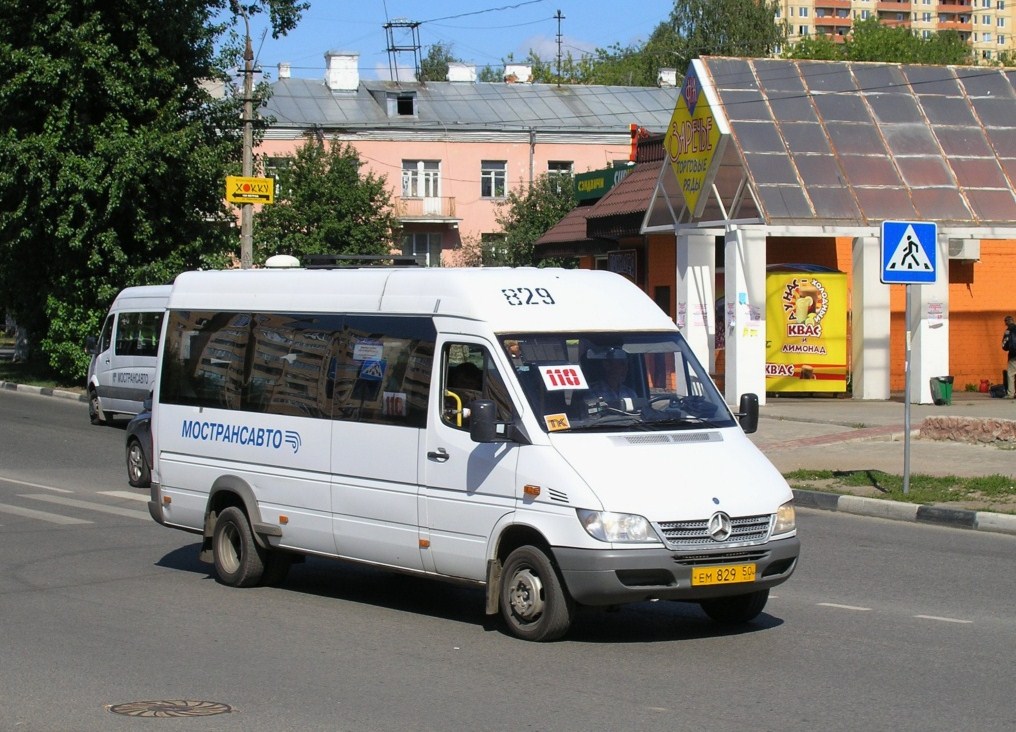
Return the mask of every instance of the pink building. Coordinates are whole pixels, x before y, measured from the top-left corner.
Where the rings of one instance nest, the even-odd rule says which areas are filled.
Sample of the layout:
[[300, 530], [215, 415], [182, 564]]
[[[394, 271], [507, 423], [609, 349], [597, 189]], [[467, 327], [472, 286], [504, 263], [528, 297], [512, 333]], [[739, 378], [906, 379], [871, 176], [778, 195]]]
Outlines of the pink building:
[[387, 178], [397, 216], [403, 225], [403, 253], [417, 255], [430, 266], [463, 264], [469, 259], [462, 249], [482, 243], [497, 244], [500, 228], [496, 222], [497, 206], [510, 192], [544, 174], [573, 174], [629, 164], [633, 124], [655, 133], [666, 131], [678, 94], [673, 70], [663, 70], [659, 87], [580, 86], [530, 83], [531, 69], [524, 65], [506, 66], [503, 83], [477, 82], [475, 67], [453, 63], [448, 81], [419, 83], [359, 79], [357, 54], [329, 52], [324, 79], [291, 78], [286, 64], [281, 64], [264, 116], [276, 119], [256, 153], [268, 156], [269, 169], [300, 147], [309, 134], [353, 145], [369, 171]]

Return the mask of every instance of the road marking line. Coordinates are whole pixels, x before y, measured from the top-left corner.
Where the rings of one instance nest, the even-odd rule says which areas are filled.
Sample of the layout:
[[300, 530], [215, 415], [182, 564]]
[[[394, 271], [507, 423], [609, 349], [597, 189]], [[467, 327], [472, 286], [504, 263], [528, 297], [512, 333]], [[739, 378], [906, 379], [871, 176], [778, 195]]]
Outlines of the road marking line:
[[73, 499], [69, 499], [55, 496], [43, 495], [23, 495], [20, 497], [44, 501], [61, 505], [106, 513], [125, 517], [141, 519], [147, 521], [152, 521], [148, 512], [139, 511]]
[[78, 519], [22, 507], [6, 504], [0, 504], [0, 512], [8, 513], [26, 518], [36, 519], [53, 523], [66, 525], [77, 524], [90, 524], [94, 522], [88, 520]]
[[142, 494], [121, 490], [119, 491], [99, 491], [98, 493], [101, 495], [132, 500], [142, 502], [147, 502], [150, 497], [146, 494]]
[[865, 607], [853, 606], [841, 604], [829, 603], [817, 603], [818, 606], [840, 609], [856, 611], [871, 611], [871, 608]]
[[915, 615], [914, 618], [939, 621], [944, 622], [962, 624], [972, 624], [973, 620], [968, 620], [953, 618], [939, 616], [921, 615]]
[[47, 490], [63, 493], [72, 493], [75, 491], [41, 484], [37, 484], [18, 480], [11, 478], [0, 476], [0, 481], [7, 482], [23, 486]]

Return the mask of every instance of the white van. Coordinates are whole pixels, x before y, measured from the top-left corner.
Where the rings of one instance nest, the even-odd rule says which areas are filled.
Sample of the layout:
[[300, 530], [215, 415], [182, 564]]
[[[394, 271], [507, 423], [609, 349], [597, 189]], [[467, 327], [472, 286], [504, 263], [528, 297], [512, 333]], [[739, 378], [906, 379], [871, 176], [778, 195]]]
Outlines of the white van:
[[88, 340], [87, 349], [91, 356], [86, 385], [89, 403], [89, 417], [93, 424], [104, 423], [115, 414], [134, 415], [142, 410], [144, 401], [151, 393], [154, 387], [159, 339], [166, 305], [172, 285], [128, 287], [121, 291], [114, 300], [105, 319], [98, 340], [91, 336]]
[[487, 613], [501, 613], [511, 633], [529, 640], [550, 640], [565, 634], [577, 607], [659, 600], [694, 601], [719, 622], [744, 623], [762, 613], [770, 588], [790, 578], [800, 554], [791, 489], [745, 434], [758, 424], [758, 399], [743, 396], [738, 417], [732, 414], [674, 324], [643, 292], [622, 277], [601, 271], [548, 269], [307, 269], [192, 272], [178, 276], [169, 299], [153, 418], [155, 464], [149, 509], [157, 523], [203, 535], [202, 557], [227, 586], [280, 582], [294, 558], [309, 554], [368, 563], [375, 566], [485, 587]]

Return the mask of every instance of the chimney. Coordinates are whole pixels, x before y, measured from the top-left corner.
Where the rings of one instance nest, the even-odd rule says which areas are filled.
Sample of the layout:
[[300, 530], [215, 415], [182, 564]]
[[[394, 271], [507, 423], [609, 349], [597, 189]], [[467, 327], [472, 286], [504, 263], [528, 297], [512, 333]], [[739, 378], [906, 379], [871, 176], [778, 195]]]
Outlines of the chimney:
[[532, 69], [531, 65], [525, 64], [506, 64], [504, 74], [504, 81], [509, 84], [514, 83], [532, 83]]
[[291, 64], [287, 62], [281, 62], [278, 64], [277, 75], [277, 79], [287, 79], [291, 77]]
[[359, 54], [354, 52], [344, 52], [330, 51], [325, 54], [326, 66], [325, 81], [329, 89], [333, 91], [356, 91], [359, 85], [358, 64]]
[[677, 72], [676, 68], [660, 68], [657, 81], [659, 87], [664, 88], [673, 87], [677, 87]]
[[449, 62], [447, 80], [450, 82], [470, 82], [475, 83], [477, 80], [477, 75], [476, 66], [459, 62]]

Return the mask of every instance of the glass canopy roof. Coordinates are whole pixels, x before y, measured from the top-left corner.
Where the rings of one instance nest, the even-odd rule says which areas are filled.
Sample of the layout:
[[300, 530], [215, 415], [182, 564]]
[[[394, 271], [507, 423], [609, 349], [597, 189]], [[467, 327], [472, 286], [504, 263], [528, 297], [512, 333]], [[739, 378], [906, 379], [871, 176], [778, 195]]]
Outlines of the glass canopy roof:
[[[879, 226], [883, 220], [927, 220], [953, 227], [1008, 228], [1016, 223], [1016, 89], [1016, 70], [985, 67], [920, 66], [897, 64], [702, 57], [696, 68], [715, 115], [725, 115], [732, 133], [705, 209], [698, 222], [690, 221], [686, 209], [680, 215], [682, 223], [736, 220], [778, 226]], [[682, 211], [683, 201], [666, 163], [659, 182], [675, 213]], [[650, 209], [647, 226], [674, 222], [660, 199]]]

